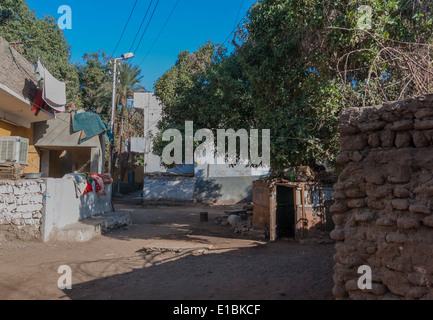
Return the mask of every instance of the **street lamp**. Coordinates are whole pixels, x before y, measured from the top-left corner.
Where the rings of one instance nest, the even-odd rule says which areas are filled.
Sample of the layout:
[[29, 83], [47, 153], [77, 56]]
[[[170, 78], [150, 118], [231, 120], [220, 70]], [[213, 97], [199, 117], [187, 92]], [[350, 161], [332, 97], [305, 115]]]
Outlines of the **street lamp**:
[[134, 57], [134, 53], [124, 53], [120, 58], [116, 58], [111, 61], [114, 63], [113, 79], [112, 104], [110, 128], [113, 136], [113, 141], [111, 141], [110, 146], [109, 172], [111, 174], [112, 174], [113, 166], [113, 160], [114, 138], [114, 125], [115, 113], [116, 97], [116, 93], [117, 71], [117, 62], [119, 61], [132, 59]]

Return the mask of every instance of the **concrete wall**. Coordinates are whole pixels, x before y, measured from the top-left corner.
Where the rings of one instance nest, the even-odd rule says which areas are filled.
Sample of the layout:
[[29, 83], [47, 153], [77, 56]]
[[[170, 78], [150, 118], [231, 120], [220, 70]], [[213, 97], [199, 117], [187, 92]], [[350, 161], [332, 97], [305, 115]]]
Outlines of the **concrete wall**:
[[75, 194], [75, 187], [73, 181], [60, 179], [46, 179], [46, 199], [44, 202], [44, 220], [42, 229], [43, 241], [49, 241], [53, 233], [58, 229], [77, 222], [92, 216], [112, 211], [111, 199], [112, 189], [111, 185], [106, 186], [106, 196], [101, 196], [93, 192], [77, 198]]
[[143, 201], [147, 202], [160, 201], [194, 201], [194, 194], [195, 178], [193, 177], [178, 176], [156, 175], [152, 175], [150, 176], [145, 176], [144, 180]]
[[252, 196], [253, 182], [259, 179], [259, 177], [254, 177], [249, 176], [245, 177], [226, 177], [204, 178], [200, 177], [196, 178], [195, 191], [195, 197], [197, 201], [206, 203], [225, 204], [235, 204], [241, 202], [252, 202]]
[[112, 190], [111, 185], [106, 186], [107, 196], [99, 196], [94, 192], [77, 198], [75, 194], [75, 187], [73, 182], [69, 180], [57, 179], [41, 179], [39, 180], [0, 181], [0, 235], [25, 240], [49, 241], [57, 229], [73, 224], [91, 216], [112, 211], [111, 200], [111, 196]]
[[[337, 299], [433, 299], [433, 197], [433, 95], [429, 95], [374, 107], [346, 109], [342, 114], [339, 128], [341, 147], [341, 153], [337, 160], [343, 169], [335, 186], [333, 196], [336, 202], [331, 209], [334, 214], [335, 228], [331, 235], [336, 242], [334, 277], [334, 294]], [[358, 268], [365, 265], [372, 269], [372, 289], [361, 290], [358, 286]]]
[[152, 152], [153, 144], [153, 138], [159, 131], [157, 127], [158, 122], [161, 118], [162, 110], [162, 105], [154, 93], [149, 92], [147, 93], [134, 93], [134, 108], [143, 110], [144, 116], [144, 135], [145, 133], [144, 142], [144, 171], [145, 175], [149, 173], [158, 173], [167, 172], [167, 169], [161, 165], [161, 158]]

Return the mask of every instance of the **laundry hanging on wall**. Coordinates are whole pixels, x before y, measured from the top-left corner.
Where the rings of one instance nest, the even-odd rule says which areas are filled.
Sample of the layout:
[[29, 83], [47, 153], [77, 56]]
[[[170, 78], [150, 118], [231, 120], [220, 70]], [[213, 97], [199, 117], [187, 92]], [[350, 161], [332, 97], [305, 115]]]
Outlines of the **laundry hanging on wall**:
[[52, 109], [57, 113], [65, 112], [66, 98], [66, 84], [56, 79], [43, 65], [40, 60], [38, 60], [35, 72], [35, 76], [38, 82], [38, 91], [34, 103], [33, 110], [36, 114], [36, 109], [41, 109], [47, 111], [48, 107]]
[[109, 125], [102, 121], [102, 120], [98, 114], [91, 112], [87, 112], [83, 113], [77, 113], [73, 114], [73, 128], [74, 132], [82, 131], [79, 143], [82, 143], [90, 139], [95, 136], [107, 131]]

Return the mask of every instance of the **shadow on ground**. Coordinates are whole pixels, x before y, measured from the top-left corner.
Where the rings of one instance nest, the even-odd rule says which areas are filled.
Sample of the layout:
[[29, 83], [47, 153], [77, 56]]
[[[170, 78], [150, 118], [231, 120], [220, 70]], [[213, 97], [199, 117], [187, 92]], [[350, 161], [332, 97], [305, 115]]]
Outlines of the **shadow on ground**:
[[[322, 245], [320, 249], [322, 253], [319, 257], [317, 246], [303, 245], [287, 242], [282, 242], [218, 253], [213, 253], [212, 249], [203, 251], [157, 250], [150, 248], [137, 251], [137, 257], [141, 265], [127, 273], [105, 277], [74, 285], [72, 291], [65, 292], [68, 298], [82, 300], [228, 300], [333, 300], [332, 291], [333, 245]], [[114, 260], [110, 263], [117, 264], [122, 262]], [[84, 270], [84, 266], [77, 266]]]

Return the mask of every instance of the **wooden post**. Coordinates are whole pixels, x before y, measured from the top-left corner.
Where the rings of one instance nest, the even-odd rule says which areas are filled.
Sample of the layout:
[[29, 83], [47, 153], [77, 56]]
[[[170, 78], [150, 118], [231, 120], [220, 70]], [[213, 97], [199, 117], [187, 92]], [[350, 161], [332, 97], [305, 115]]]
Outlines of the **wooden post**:
[[302, 219], [301, 223], [302, 227], [302, 238], [305, 238], [305, 224], [307, 219], [306, 218], [305, 198], [305, 187], [306, 186], [302, 185], [301, 194], [302, 213]]

